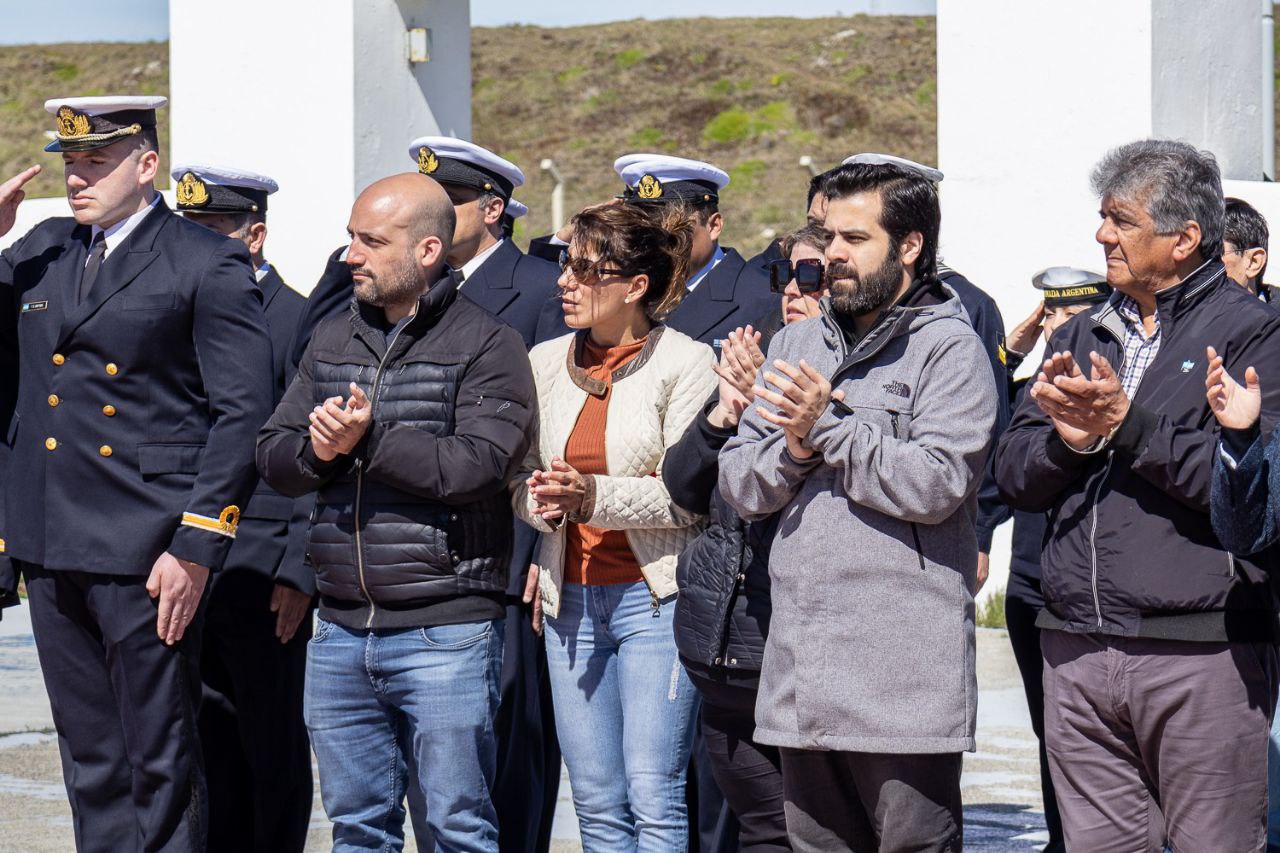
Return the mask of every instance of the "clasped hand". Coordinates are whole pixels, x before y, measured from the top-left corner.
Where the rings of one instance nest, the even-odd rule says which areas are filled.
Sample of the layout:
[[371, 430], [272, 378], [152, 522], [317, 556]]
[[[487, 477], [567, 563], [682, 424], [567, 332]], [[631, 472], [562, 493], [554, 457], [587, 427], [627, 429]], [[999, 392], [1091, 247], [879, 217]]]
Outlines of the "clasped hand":
[[533, 513], [550, 524], [566, 518], [573, 519], [581, 510], [586, 491], [585, 477], [559, 457], [553, 457], [549, 470], [535, 470], [526, 482], [535, 503]]
[[832, 391], [831, 383], [803, 359], [795, 367], [780, 359], [773, 362], [774, 371], [767, 371], [762, 378], [777, 391], [755, 385], [751, 390], [756, 398], [768, 402], [777, 408], [776, 412], [757, 406], [757, 412], [761, 418], [785, 431], [788, 450], [795, 458], [808, 458], [815, 452], [805, 444], [807, 436], [832, 400], [844, 400], [843, 390]]
[[353, 381], [350, 385], [351, 395], [345, 404], [340, 396], [328, 398], [311, 412], [309, 430], [314, 454], [322, 461], [331, 461], [341, 455], [351, 453], [364, 435], [371, 421], [372, 409], [367, 394]]
[[1077, 450], [1082, 450], [1113, 433], [1125, 419], [1130, 407], [1130, 402], [1115, 371], [1104, 356], [1090, 352], [1091, 372], [1089, 378], [1084, 375], [1071, 353], [1067, 351], [1055, 354], [1045, 361], [1030, 392], [1033, 399], [1050, 418], [1063, 441]]

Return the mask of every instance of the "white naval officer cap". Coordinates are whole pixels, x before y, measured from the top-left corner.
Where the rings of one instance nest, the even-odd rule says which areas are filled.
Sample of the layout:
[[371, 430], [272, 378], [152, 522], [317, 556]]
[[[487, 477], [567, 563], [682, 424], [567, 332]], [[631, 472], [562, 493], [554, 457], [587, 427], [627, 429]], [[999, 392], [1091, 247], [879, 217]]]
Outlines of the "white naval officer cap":
[[140, 133], [145, 128], [154, 128], [156, 124], [155, 111], [167, 104], [167, 98], [160, 96], [128, 95], [111, 95], [56, 98], [47, 100], [44, 105], [47, 112], [56, 117], [56, 129], [54, 140], [43, 149], [47, 152], [86, 151], [112, 144], [126, 137]]
[[523, 172], [514, 164], [486, 149], [469, 141], [443, 136], [423, 136], [412, 141], [408, 148], [409, 155], [417, 164], [419, 172], [427, 175], [442, 183], [456, 184], [487, 192], [495, 192], [505, 200], [509, 200], [514, 188], [521, 186], [525, 180]]
[[929, 181], [935, 183], [941, 182], [944, 178], [943, 172], [939, 170], [908, 159], [887, 154], [867, 152], [853, 155], [842, 161], [842, 165], [862, 164], [867, 165], [893, 165], [917, 173]]
[[615, 161], [614, 168], [627, 187], [622, 198], [629, 202], [669, 201], [674, 200], [692, 203], [718, 202], [718, 192], [730, 183], [729, 175], [723, 170], [709, 163], [669, 155], [648, 153], [636, 153], [622, 156]]
[[239, 168], [190, 163], [175, 165], [170, 174], [174, 182], [177, 207], [180, 211], [200, 213], [266, 213], [267, 197], [278, 190], [278, 183], [268, 176]]

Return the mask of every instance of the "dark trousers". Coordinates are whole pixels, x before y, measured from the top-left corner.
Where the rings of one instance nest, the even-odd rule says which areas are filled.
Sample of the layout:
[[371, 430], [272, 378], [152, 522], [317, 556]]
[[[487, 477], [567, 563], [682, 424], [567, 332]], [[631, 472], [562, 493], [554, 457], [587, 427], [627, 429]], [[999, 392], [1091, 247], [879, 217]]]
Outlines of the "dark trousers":
[[708, 745], [701, 724], [694, 731], [686, 780], [686, 803], [690, 820], [689, 853], [736, 853], [740, 848], [740, 826], [738, 818], [717, 782]]
[[494, 725], [497, 736], [497, 771], [492, 796], [499, 822], [499, 848], [502, 853], [543, 853], [549, 849], [553, 818], [559, 790], [561, 757], [555, 724], [543, 637], [532, 632], [530, 607], [513, 603], [507, 606], [505, 644], [500, 686], [500, 702]]
[[274, 584], [270, 577], [247, 570], [234, 570], [215, 576], [206, 611], [201, 667], [204, 686], [199, 725], [209, 791], [209, 850], [216, 852], [300, 853], [304, 848], [312, 810], [313, 794], [310, 745], [303, 717], [303, 693], [307, 647], [313, 624], [309, 613], [290, 642], [283, 645], [275, 636], [276, 615], [268, 608]]
[[702, 699], [699, 730], [706, 760], [701, 770], [711, 775], [714, 789], [722, 794], [726, 813], [734, 817], [733, 832], [719, 836], [747, 853], [774, 853], [791, 850], [786, 827], [780, 752], [777, 748], [755, 742], [753, 736], [755, 727], [754, 712], [757, 690], [744, 684], [728, 684], [690, 671], [690, 676]]
[[1035, 624], [1038, 613], [1044, 607], [1038, 579], [1011, 573], [1006, 592], [1006, 620], [1009, 637], [1019, 671], [1022, 679], [1033, 730], [1038, 742], [1042, 795], [1049, 840], [1042, 853], [1063, 853], [1065, 847], [1060, 816], [1045, 746], [1044, 723], [1043, 659], [1040, 646], [1040, 630]]
[[57, 732], [77, 849], [80, 853], [136, 851], [204, 851], [206, 846], [207, 792], [198, 739], [196, 715], [200, 696], [199, 654], [203, 606], [179, 643], [168, 647], [157, 637], [157, 603], [145, 591], [146, 576], [115, 576], [76, 571], [50, 571], [24, 563], [34, 637]]
[[799, 853], [907, 853], [959, 853], [962, 849], [961, 754], [883, 754], [781, 749], [787, 826], [793, 849]]
[[1044, 660], [1045, 722], [1047, 746], [1068, 849], [1104, 853], [1171, 850], [1178, 851], [1259, 851], [1265, 848], [1268, 738], [1277, 689], [1277, 648], [1269, 643], [1196, 642], [1087, 635], [1045, 629], [1041, 637]]

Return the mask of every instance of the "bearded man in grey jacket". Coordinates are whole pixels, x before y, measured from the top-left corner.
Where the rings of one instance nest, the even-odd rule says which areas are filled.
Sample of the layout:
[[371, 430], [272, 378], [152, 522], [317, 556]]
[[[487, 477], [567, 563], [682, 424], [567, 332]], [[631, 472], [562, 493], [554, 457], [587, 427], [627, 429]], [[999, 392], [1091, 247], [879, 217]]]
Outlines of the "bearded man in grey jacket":
[[988, 359], [954, 292], [936, 279], [936, 255], [940, 215], [935, 185], [916, 173], [891, 165], [862, 165], [828, 183], [825, 227], [834, 234], [826, 256], [830, 292], [820, 317], [786, 327], [774, 337], [755, 389], [756, 400], [720, 456], [720, 487], [725, 498], [749, 521], [782, 512], [770, 562], [773, 610], [756, 709], [756, 739], [781, 748], [787, 826], [795, 851], [876, 850], [959, 851], [962, 843], [961, 752], [974, 749], [976, 698], [974, 615], [976, 494], [991, 444], [998, 403]]

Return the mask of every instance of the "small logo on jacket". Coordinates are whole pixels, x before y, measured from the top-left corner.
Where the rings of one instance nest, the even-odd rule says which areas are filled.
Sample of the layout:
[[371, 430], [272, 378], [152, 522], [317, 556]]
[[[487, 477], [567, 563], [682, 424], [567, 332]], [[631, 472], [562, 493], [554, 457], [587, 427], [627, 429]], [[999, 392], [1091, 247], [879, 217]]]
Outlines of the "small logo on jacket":
[[909, 398], [911, 393], [910, 387], [905, 383], [898, 381], [893, 381], [884, 384], [883, 389], [887, 392], [903, 398]]
[[1181, 366], [1181, 372], [1185, 374], [1190, 372], [1195, 366], [1195, 362], [1191, 360], [1185, 360]]

